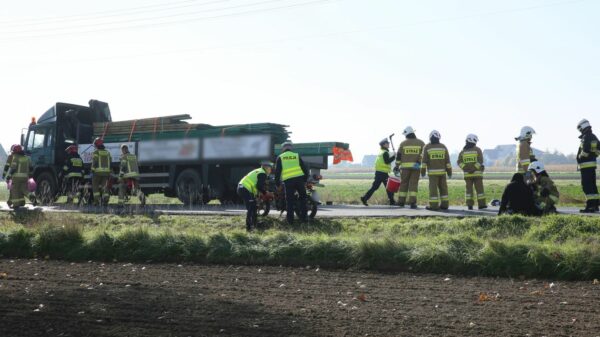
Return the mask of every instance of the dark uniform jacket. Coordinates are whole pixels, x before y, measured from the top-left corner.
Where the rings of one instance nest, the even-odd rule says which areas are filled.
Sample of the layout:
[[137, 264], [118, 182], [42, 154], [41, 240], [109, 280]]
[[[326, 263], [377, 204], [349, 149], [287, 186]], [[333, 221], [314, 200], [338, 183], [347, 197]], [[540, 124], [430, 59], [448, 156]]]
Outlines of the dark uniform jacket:
[[527, 215], [538, 215], [541, 213], [536, 206], [535, 203], [533, 190], [525, 183], [523, 174], [515, 173], [511, 181], [506, 187], [502, 196], [499, 214], [508, 212], [512, 214], [517, 213]]
[[586, 162], [595, 162], [598, 155], [598, 151], [600, 151], [598, 138], [593, 134], [591, 129], [580, 136], [581, 144], [578, 150], [577, 155], [577, 160], [578, 164]]

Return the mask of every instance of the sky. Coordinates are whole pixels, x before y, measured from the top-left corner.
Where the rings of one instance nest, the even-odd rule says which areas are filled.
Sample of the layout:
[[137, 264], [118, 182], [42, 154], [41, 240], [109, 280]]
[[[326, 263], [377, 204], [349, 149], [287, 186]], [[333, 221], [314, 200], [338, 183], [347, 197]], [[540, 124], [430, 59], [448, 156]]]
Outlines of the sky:
[[16, 142], [32, 116], [39, 116], [57, 101], [86, 105], [91, 98], [109, 102], [114, 121], [186, 113], [193, 115], [193, 122], [215, 124], [271, 122], [289, 125], [294, 142], [337, 141], [350, 143], [356, 161], [378, 151], [378, 141], [393, 133], [396, 146], [406, 125], [414, 126], [420, 139], [426, 139], [432, 129], [438, 130], [451, 152], [460, 150], [468, 133], [478, 134], [482, 149], [512, 143], [524, 124], [536, 129], [533, 147], [573, 154], [579, 145], [576, 122], [587, 117], [593, 125], [600, 122], [600, 0], [460, 0], [170, 0], [114, 0], [92, 1], [66, 0], [0, 0], [0, 98], [1, 106], [0, 141], [6, 148]]

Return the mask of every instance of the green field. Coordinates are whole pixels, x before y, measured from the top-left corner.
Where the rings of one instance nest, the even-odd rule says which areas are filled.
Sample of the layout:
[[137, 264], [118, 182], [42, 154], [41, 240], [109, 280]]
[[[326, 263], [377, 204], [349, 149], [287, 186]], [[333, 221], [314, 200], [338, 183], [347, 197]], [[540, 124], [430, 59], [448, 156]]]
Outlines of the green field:
[[[369, 189], [372, 183], [372, 178], [370, 179], [325, 179], [321, 182], [326, 186], [318, 189], [322, 202], [331, 201], [335, 204], [360, 204], [359, 198]], [[585, 204], [585, 198], [578, 180], [556, 180], [555, 182], [561, 194], [560, 199], [560, 206], [578, 206]], [[449, 196], [451, 205], [465, 205], [465, 185], [464, 180], [453, 179], [449, 181]], [[507, 182], [506, 180], [485, 180], [484, 185], [485, 191], [488, 203], [493, 199], [500, 199]], [[419, 186], [418, 201], [419, 205], [426, 205], [428, 198], [428, 180], [425, 178], [420, 180]], [[370, 199], [369, 204], [387, 204], [387, 197], [382, 186]]]
[[408, 271], [508, 277], [539, 277], [557, 279], [591, 279], [600, 277], [600, 219], [595, 217], [567, 216], [553, 216], [541, 218], [510, 217], [450, 219], [444, 218], [411, 219], [407, 218], [385, 219], [371, 219], [357, 218], [317, 220], [298, 227], [290, 227], [282, 221], [272, 218], [264, 219], [263, 229], [252, 233], [245, 233], [242, 217], [152, 216], [130, 216], [67, 214], [29, 212], [16, 214], [0, 213], [0, 256], [15, 258], [39, 258], [78, 261], [187, 262], [217, 264], [227, 264], [306, 266], [384, 271]]

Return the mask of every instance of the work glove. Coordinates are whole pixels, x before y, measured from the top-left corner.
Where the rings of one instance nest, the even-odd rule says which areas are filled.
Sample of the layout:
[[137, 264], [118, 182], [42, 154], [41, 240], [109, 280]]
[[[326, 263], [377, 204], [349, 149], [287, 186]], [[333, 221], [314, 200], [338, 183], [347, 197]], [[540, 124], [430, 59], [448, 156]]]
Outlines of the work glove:
[[541, 197], [547, 197], [551, 194], [550, 193], [549, 189], [546, 188], [542, 189], [542, 190], [540, 194]]
[[397, 175], [400, 171], [400, 170], [399, 166], [396, 165], [393, 169], [394, 174]]
[[421, 172], [421, 177], [425, 178], [424, 177], [426, 176], [426, 173], [425, 172]]
[[485, 170], [485, 166], [483, 165], [481, 165], [481, 171], [483, 172]]
[[420, 163], [416, 163], [413, 165], [413, 169], [419, 170], [421, 167]]

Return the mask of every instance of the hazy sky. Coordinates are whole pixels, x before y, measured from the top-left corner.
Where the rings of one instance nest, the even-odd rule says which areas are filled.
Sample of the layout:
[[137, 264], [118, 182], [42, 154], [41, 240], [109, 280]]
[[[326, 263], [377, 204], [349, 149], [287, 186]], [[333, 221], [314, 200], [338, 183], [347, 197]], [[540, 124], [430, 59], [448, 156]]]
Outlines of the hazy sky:
[[416, 127], [419, 138], [425, 138], [433, 128], [439, 130], [451, 151], [460, 149], [468, 132], [478, 134], [482, 148], [513, 142], [521, 126], [530, 124], [537, 130], [534, 147], [573, 153], [578, 147], [576, 124], [583, 117], [600, 126], [600, 0], [565, 1], [519, 0], [481, 1], [422, 0], [418, 1], [392, 0], [114, 0], [91, 1], [71, 0], [0, 0], [0, 99], [1, 105], [0, 142], [6, 146], [18, 141], [21, 129], [57, 101], [86, 105], [90, 97], [109, 102], [115, 120], [190, 113], [196, 122], [215, 124], [273, 122], [291, 125], [294, 141], [341, 141], [350, 143], [356, 159], [377, 151], [379, 139], [395, 132], [399, 136], [406, 124]]

